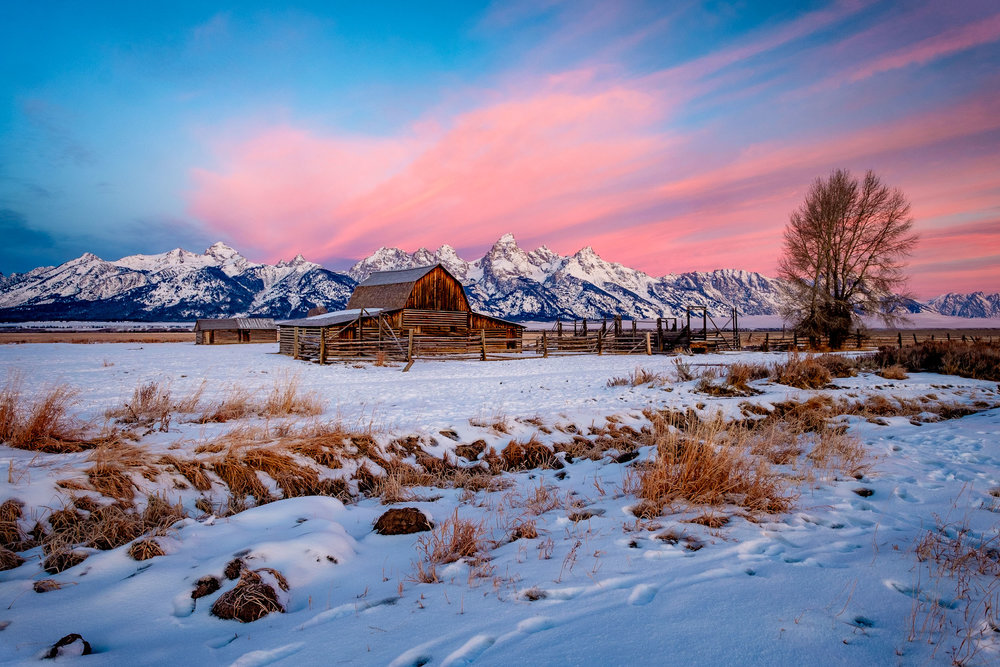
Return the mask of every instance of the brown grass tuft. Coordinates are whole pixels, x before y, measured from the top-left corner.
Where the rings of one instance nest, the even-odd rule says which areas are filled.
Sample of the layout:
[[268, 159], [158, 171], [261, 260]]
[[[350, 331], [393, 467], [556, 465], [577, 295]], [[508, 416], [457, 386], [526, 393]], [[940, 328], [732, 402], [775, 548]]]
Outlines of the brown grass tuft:
[[639, 496], [661, 508], [668, 503], [681, 500], [696, 504], [718, 505], [735, 504], [752, 511], [779, 512], [791, 507], [792, 498], [785, 494], [784, 483], [764, 459], [752, 455], [746, 432], [731, 424], [728, 431], [710, 423], [701, 425], [690, 432], [685, 433], [656, 423], [657, 455], [653, 464], [640, 470]]
[[137, 561], [144, 561], [156, 557], [165, 555], [164, 550], [157, 541], [150, 538], [135, 541], [128, 549], [128, 553], [130, 557]]
[[285, 609], [278, 597], [276, 586], [285, 590], [289, 589], [282, 575], [269, 568], [263, 568], [259, 570], [243, 570], [236, 586], [219, 597], [211, 609], [212, 614], [223, 619], [233, 619], [245, 623], [253, 622], [273, 612], [284, 613]]
[[909, 377], [904, 367], [898, 364], [896, 364], [891, 366], [880, 369], [878, 373], [883, 378], [894, 380], [904, 380]]
[[212, 483], [206, 472], [206, 468], [202, 462], [195, 460], [186, 460], [180, 459], [171, 455], [165, 455], [160, 458], [160, 464], [171, 466], [179, 472], [183, 477], [189, 481], [196, 490], [203, 491], [207, 491], [211, 489]]
[[533, 438], [525, 442], [511, 440], [501, 453], [500, 468], [505, 471], [521, 471], [536, 468], [562, 468], [561, 464], [554, 455], [554, 451], [542, 443]]
[[801, 356], [796, 352], [791, 352], [784, 363], [776, 364], [771, 377], [778, 383], [802, 389], [820, 389], [830, 383], [832, 376], [830, 370], [813, 355]]
[[0, 440], [15, 448], [53, 453], [74, 452], [89, 448], [89, 444], [82, 440], [84, 428], [70, 415], [69, 410], [78, 392], [64, 384], [54, 386], [35, 400], [24, 399], [22, 392], [22, 382], [19, 375], [11, 375], [0, 392]]
[[0, 547], [16, 551], [20, 551], [24, 549], [28, 540], [27, 534], [21, 529], [20, 520], [23, 515], [24, 502], [11, 498], [0, 504]]
[[0, 571], [5, 571], [17, 568], [18, 567], [25, 562], [25, 559], [14, 552], [4, 547], [0, 547]]
[[486, 543], [484, 522], [477, 523], [467, 519], [458, 518], [457, 508], [453, 515], [427, 535], [423, 535], [418, 539], [416, 547], [421, 560], [417, 561], [417, 580], [423, 583], [435, 583], [440, 581], [435, 567], [467, 558], [476, 561], [485, 560]]

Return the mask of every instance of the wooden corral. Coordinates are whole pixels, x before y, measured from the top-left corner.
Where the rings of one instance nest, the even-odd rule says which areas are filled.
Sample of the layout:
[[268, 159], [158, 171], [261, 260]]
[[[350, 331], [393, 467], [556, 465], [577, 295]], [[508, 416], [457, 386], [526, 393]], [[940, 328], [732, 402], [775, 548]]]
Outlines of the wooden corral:
[[267, 318], [230, 318], [226, 319], [198, 319], [194, 328], [196, 344], [229, 344], [252, 343], [274, 343], [277, 339], [277, 327], [273, 319]]
[[418, 357], [437, 356], [485, 358], [487, 354], [518, 353], [522, 351], [522, 325], [471, 311], [461, 283], [439, 264], [400, 271], [377, 272], [357, 286], [345, 310], [279, 323], [280, 353], [325, 363], [332, 359], [369, 358], [381, 355], [389, 359], [411, 360]]

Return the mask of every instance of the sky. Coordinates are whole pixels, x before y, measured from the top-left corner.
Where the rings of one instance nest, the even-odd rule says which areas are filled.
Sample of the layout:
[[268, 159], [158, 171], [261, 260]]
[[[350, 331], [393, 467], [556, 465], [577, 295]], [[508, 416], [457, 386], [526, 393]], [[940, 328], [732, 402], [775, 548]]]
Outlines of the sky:
[[477, 258], [507, 231], [527, 250], [542, 245], [567, 255], [589, 244], [603, 257], [654, 275], [735, 267], [774, 275], [785, 225], [814, 180], [842, 167], [859, 175], [869, 168], [908, 197], [920, 241], [909, 261], [910, 289], [923, 299], [947, 292], [1000, 291], [1000, 5], [994, 0], [789, 2], [567, 2], [504, 2], [254, 3], [8, 2], [0, 10], [0, 273], [20, 272], [92, 252], [107, 259], [180, 247], [198, 252], [220, 239], [257, 262], [289, 259], [298, 253], [331, 269], [343, 269], [383, 245], [414, 250], [452, 244], [465, 259]]

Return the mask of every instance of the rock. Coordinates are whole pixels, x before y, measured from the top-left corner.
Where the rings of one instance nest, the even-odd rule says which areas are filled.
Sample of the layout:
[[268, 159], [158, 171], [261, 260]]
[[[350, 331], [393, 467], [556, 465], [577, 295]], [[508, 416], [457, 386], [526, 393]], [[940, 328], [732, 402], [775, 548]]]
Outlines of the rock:
[[221, 581], [215, 576], [208, 575], [200, 578], [196, 583], [195, 589], [191, 593], [191, 599], [197, 599], [210, 595], [221, 588]]
[[428, 531], [434, 526], [424, 513], [418, 509], [413, 507], [388, 509], [375, 523], [374, 527], [375, 531], [384, 535], [397, 535]]
[[44, 656], [45, 659], [52, 659], [64, 656], [73, 656], [88, 655], [92, 653], [91, 645], [78, 634], [73, 633], [63, 637], [52, 646]]

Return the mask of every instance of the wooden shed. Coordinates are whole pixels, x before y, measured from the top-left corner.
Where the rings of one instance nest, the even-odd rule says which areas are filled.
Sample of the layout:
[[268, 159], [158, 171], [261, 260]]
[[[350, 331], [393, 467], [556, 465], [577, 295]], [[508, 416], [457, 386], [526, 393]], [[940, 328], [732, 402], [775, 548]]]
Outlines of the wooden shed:
[[277, 327], [273, 319], [267, 318], [229, 318], [227, 319], [198, 319], [194, 327], [196, 344], [228, 344], [251, 343], [274, 343], [277, 339]]
[[417, 346], [417, 355], [439, 354], [458, 355], [480, 350], [521, 352], [523, 325], [471, 311], [462, 283], [439, 264], [405, 270], [376, 272], [356, 287], [345, 310], [279, 323], [280, 352], [298, 357], [315, 358], [323, 362], [330, 356], [368, 356], [380, 351], [390, 355], [412, 357], [410, 346]]

